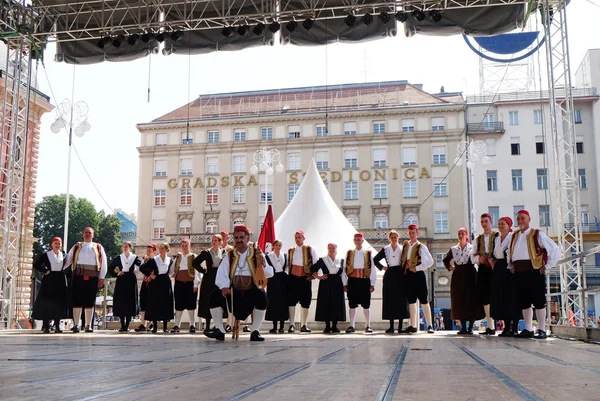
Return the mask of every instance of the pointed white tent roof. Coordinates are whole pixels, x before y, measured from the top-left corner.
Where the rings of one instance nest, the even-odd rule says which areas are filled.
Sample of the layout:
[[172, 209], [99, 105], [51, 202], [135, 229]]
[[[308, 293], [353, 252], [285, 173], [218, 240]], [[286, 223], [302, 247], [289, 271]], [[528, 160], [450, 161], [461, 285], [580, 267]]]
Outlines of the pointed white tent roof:
[[[338, 244], [338, 256], [343, 257], [348, 249], [354, 249], [353, 236], [357, 231], [347, 219], [331, 197], [320, 176], [313, 159], [305, 176], [295, 196], [275, 223], [275, 232], [277, 237], [283, 244], [283, 251], [295, 245], [294, 235], [297, 230], [305, 231], [306, 243], [313, 247], [319, 257], [325, 256], [327, 252], [327, 244], [332, 242]], [[366, 249], [372, 247], [366, 242], [362, 245]]]

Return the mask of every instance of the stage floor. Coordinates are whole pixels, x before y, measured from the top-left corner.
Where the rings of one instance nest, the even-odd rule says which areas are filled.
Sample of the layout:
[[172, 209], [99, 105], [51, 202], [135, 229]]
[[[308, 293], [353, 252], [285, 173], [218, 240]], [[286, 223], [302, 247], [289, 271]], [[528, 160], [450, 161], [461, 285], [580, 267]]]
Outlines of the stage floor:
[[489, 338], [483, 336], [459, 337], [449, 332], [431, 335], [391, 336], [380, 333], [344, 335], [300, 334], [265, 335], [266, 342], [252, 344], [244, 333], [236, 343], [228, 336], [225, 343], [219, 343], [202, 335], [126, 334], [97, 331], [92, 334], [41, 335], [30, 331], [0, 332], [0, 400], [87, 400], [107, 398], [113, 400], [242, 400], [281, 401], [338, 400], [342, 401], [367, 400], [600, 400], [600, 346], [581, 342], [553, 339], [544, 341]]

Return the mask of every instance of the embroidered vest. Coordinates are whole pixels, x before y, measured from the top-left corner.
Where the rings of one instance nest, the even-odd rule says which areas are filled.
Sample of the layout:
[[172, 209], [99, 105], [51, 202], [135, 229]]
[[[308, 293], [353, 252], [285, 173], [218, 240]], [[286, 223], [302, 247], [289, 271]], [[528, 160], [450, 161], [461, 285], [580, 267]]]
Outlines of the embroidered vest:
[[408, 256], [411, 265], [417, 266], [421, 263], [421, 259], [420, 252], [421, 243], [418, 241], [413, 245], [412, 250], [410, 255], [408, 255], [408, 251], [410, 242], [408, 240], [403, 242], [403, 246], [401, 258], [401, 266], [404, 267], [406, 263]]
[[[187, 259], [187, 268], [188, 274], [190, 278], [195, 278], [195, 271], [192, 264], [193, 260], [197, 255], [193, 253], [189, 253], [188, 256], [189, 255]], [[178, 253], [175, 260], [174, 275], [173, 273], [172, 277], [176, 277], [180, 269], [181, 260], [183, 255], [180, 251]]]
[[[354, 269], [354, 258], [356, 250], [349, 250], [347, 253], [346, 263], [345, 267], [346, 275], [349, 276], [351, 275]], [[364, 251], [364, 274], [365, 278], [369, 278], [371, 273], [371, 250]]]
[[485, 238], [484, 234], [477, 235], [476, 241], [477, 247], [477, 251], [479, 255], [489, 257], [493, 256], [494, 251], [495, 247], [495, 239], [499, 234], [499, 232], [492, 231], [489, 236], [488, 252], [485, 252]]
[[[260, 252], [255, 248], [255, 244], [250, 241], [248, 245], [249, 249], [248, 256], [246, 257], [246, 261], [251, 274], [251, 276], [255, 286], [260, 289], [264, 289], [267, 285], [267, 280], [263, 263], [263, 259]], [[228, 254], [230, 266], [230, 281], [233, 282], [240, 257], [240, 255], [234, 247]]]
[[[548, 257], [547, 254], [547, 250], [543, 248], [539, 245], [539, 230], [535, 229], [531, 229], [529, 234], [527, 235], [526, 239], [529, 256], [534, 269], [539, 269], [544, 266], [547, 262]], [[513, 233], [510, 244], [511, 256], [514, 252], [514, 248], [517, 239], [521, 234], [520, 230]]]
[[[101, 269], [102, 258], [101, 253], [101, 244], [92, 242], [92, 248], [94, 251], [96, 258], [97, 269], [99, 273]], [[75, 271], [78, 259], [79, 254], [81, 250], [81, 242], [79, 242], [75, 244], [74, 248], [74, 252], [72, 266], [73, 271]]]
[[[311, 248], [309, 245], [302, 245], [303, 261], [304, 274], [311, 275], [311, 268], [313, 264]], [[295, 248], [296, 247], [291, 247], [288, 251], [288, 260], [290, 264], [292, 264]]]

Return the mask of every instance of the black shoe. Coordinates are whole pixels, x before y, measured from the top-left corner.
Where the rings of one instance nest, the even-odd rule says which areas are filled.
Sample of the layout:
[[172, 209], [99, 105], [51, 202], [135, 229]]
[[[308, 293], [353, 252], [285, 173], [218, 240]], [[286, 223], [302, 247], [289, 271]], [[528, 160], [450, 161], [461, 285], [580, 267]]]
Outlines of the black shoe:
[[208, 328], [204, 330], [203, 329], [203, 334], [207, 336], [208, 336], [208, 333], [212, 333], [210, 332], [214, 331], [214, 329], [210, 329]]
[[254, 331], [251, 333], [250, 340], [251, 341], [263, 341], [266, 339], [260, 335], [259, 331]]
[[169, 334], [169, 332], [168, 328], [163, 328], [163, 334]]
[[243, 332], [246, 333], [252, 332], [251, 331], [249, 326], [244, 326], [243, 328]]
[[413, 326], [409, 326], [404, 332], [411, 334], [416, 333], [417, 333], [418, 330], [414, 327]]
[[534, 339], [545, 339], [547, 338], [547, 334], [546, 331], [541, 330], [537, 330], [537, 335], [534, 336]]
[[196, 333], [196, 330], [195, 326], [191, 325], [193, 326], [190, 326], [189, 331], [190, 334], [192, 334]]
[[50, 334], [50, 329], [46, 327], [46, 328], [43, 329], [42, 333], [45, 334]]
[[366, 326], [365, 331], [365, 333], [373, 333], [373, 331], [371, 327], [370, 326]]
[[[177, 326], [175, 326], [171, 329], [170, 333], [176, 334], [174, 333], [180, 333], [180, 328]], [[166, 329], [165, 332], [168, 332]]]
[[270, 334], [275, 334], [277, 333], [277, 329], [275, 328], [271, 329], [269, 331]]
[[79, 327], [77, 326], [75, 326], [70, 330], [74, 333], [79, 333], [80, 331]]
[[213, 332], [214, 337], [211, 338], [213, 338], [218, 341], [219, 341], [223, 342], [225, 339], [225, 333], [222, 333], [219, 329], [215, 329]]
[[466, 329], [462, 329], [458, 331], [457, 334], [458, 335], [467, 335], [468, 333]]
[[430, 324], [430, 326], [428, 326], [427, 331], [428, 334], [433, 334], [434, 332], [433, 328]]
[[128, 331], [128, 329], [124, 327], [121, 327], [118, 332], [121, 333], [127, 333]]
[[85, 331], [85, 333], [93, 333], [93, 329], [89, 326], [86, 326]]
[[349, 326], [346, 330], [346, 333], [353, 333], [355, 332], [355, 328], [353, 326]]
[[288, 333], [294, 333], [295, 331], [295, 327], [294, 325], [290, 325], [288, 329]]
[[512, 332], [510, 330], [506, 329], [507, 330], [503, 330], [498, 336], [499, 337], [508, 337], [512, 336], [511, 334]]
[[331, 329], [329, 328], [325, 328], [323, 331], [324, 334], [329, 334], [331, 333]]
[[[232, 331], [232, 327], [230, 325], [226, 325], [225, 328], [226, 333], [230, 333]], [[213, 329], [211, 330], [215, 330], [217, 328], [213, 326]]]
[[141, 325], [139, 326], [135, 329], [133, 330], [136, 332], [143, 332], [147, 331], [147, 329], [143, 324], [139, 324]]
[[470, 328], [468, 329], [466, 334], [469, 335], [473, 335], [474, 333], [472, 328]]
[[279, 329], [278, 332], [279, 334], [283, 334], [284, 332], [284, 331], [283, 327]]
[[340, 333], [341, 331], [340, 332], [339, 328], [335, 327], [331, 329], [331, 333], [335, 334], [336, 333]]
[[485, 332], [480, 334], [490, 335], [494, 335], [496, 334], [496, 330], [488, 328], [486, 328]]
[[393, 334], [395, 330], [394, 329], [393, 327], [389, 328], [384, 332], [387, 334]]
[[528, 339], [529, 338], [534, 338], [534, 335], [533, 331], [530, 331], [526, 329], [524, 329], [518, 334], [514, 336], [517, 338], [524, 338]]
[[157, 334], [157, 328], [152, 326], [151, 326], [152, 328], [151, 333], [153, 334]]
[[312, 331], [305, 325], [303, 326], [302, 326], [300, 331], [304, 333], [309, 333]]
[[55, 330], [56, 335], [57, 334], [62, 334], [63, 332], [61, 329], [57, 328]]
[[156, 332], [156, 329], [153, 324], [150, 324], [148, 328], [147, 327], [147, 331]]

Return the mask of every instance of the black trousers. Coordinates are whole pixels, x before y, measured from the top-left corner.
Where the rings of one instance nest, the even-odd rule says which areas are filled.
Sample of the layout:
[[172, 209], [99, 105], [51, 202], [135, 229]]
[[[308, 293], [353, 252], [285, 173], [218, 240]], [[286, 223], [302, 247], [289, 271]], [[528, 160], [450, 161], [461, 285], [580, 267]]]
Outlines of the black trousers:
[[546, 278], [545, 274], [540, 274], [540, 270], [533, 270], [522, 272], [515, 272], [514, 277], [515, 290], [517, 301], [517, 306], [521, 309], [529, 309], [532, 305], [537, 309], [542, 309], [546, 307]]
[[412, 272], [407, 269], [405, 282], [406, 284], [406, 289], [407, 299], [409, 304], [414, 304], [418, 299], [421, 304], [428, 304], [428, 295], [426, 279], [425, 272], [423, 271]]
[[309, 308], [311, 303], [312, 293], [312, 280], [307, 280], [306, 276], [298, 276], [290, 275], [288, 278], [288, 292], [287, 294], [288, 306], [294, 306], [298, 303], [300, 303], [302, 308]]
[[349, 307], [352, 309], [356, 308], [360, 305], [365, 309], [369, 309], [371, 301], [370, 282], [370, 278], [362, 278], [348, 277], [348, 297]]
[[[232, 289], [233, 295], [233, 315], [238, 320], [246, 320], [255, 309], [262, 310], [266, 310], [268, 303], [265, 291], [253, 286], [252, 288], [245, 290]], [[211, 309], [219, 307], [223, 308], [225, 310], [230, 310], [232, 307], [232, 301], [231, 296], [223, 297], [221, 289], [217, 289], [210, 294], [209, 304]]]

